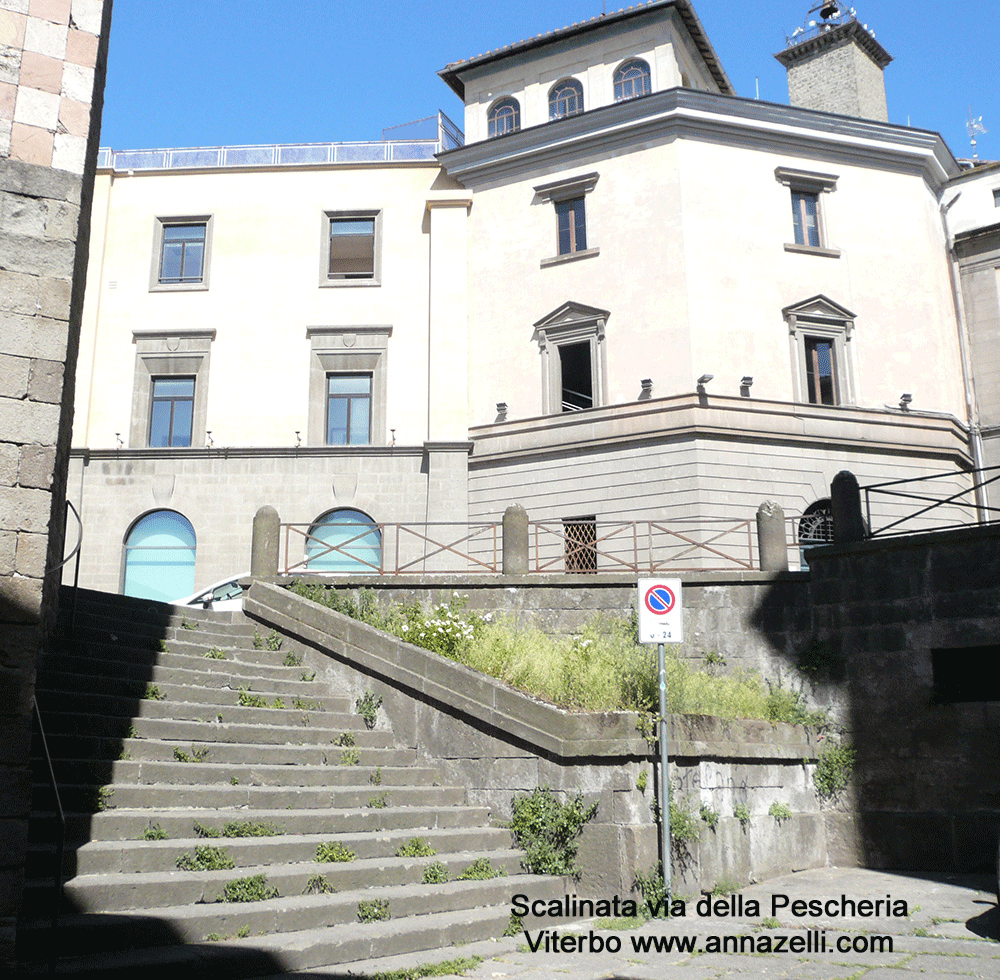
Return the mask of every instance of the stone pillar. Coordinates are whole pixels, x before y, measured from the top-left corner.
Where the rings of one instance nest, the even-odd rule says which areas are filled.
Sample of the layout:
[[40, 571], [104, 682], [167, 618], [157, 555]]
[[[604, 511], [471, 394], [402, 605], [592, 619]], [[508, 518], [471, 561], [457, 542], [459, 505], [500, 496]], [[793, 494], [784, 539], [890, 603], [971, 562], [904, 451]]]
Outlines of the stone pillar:
[[831, 508], [834, 544], [863, 541], [867, 535], [866, 528], [862, 513], [860, 491], [857, 479], [851, 472], [845, 470], [838, 473], [833, 479], [831, 485]]
[[502, 574], [525, 574], [528, 570], [528, 514], [520, 504], [513, 504], [506, 509], [503, 519], [502, 550]]
[[10, 971], [14, 956], [14, 931], [23, 886], [32, 780], [29, 763], [32, 700], [38, 663], [43, 657], [56, 615], [60, 575], [51, 571], [63, 558], [68, 460], [73, 415], [74, 383], [89, 246], [90, 219], [112, 0], [0, 0], [0, 569], [0, 815], [0, 974]]
[[789, 571], [786, 535], [783, 509], [776, 502], [766, 501], [760, 505], [756, 514], [760, 571], [770, 572]]
[[253, 522], [250, 574], [255, 577], [274, 578], [278, 573], [280, 522], [278, 512], [272, 506], [263, 506], [256, 512]]

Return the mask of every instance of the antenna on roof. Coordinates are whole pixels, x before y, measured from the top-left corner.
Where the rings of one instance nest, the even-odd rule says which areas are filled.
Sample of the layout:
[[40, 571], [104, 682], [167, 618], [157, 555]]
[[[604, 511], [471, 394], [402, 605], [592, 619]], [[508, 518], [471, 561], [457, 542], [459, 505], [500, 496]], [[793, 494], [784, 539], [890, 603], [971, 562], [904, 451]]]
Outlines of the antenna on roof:
[[983, 124], [981, 115], [975, 118], [972, 115], [971, 107], [969, 107], [969, 119], [966, 124], [973, 152], [973, 160], [978, 160], [977, 145], [977, 134], [986, 134], [988, 131]]

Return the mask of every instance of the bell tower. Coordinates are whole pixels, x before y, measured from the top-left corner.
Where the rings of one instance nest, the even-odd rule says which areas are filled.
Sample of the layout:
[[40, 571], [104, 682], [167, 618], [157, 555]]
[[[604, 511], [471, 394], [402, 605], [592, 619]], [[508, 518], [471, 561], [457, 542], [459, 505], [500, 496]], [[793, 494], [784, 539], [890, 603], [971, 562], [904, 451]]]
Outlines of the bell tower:
[[855, 9], [834, 0], [824, 0], [810, 9], [806, 23], [787, 38], [788, 47], [774, 56], [788, 71], [789, 101], [792, 106], [887, 122], [888, 116], [883, 71], [892, 58], [877, 41], [873, 30], [858, 21]]

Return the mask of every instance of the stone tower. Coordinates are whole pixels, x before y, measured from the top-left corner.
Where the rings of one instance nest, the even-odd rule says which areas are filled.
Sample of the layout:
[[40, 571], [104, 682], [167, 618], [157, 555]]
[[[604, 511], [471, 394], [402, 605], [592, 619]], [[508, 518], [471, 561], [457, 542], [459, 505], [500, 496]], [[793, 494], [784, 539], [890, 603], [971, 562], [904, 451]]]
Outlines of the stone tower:
[[788, 71], [789, 101], [792, 106], [887, 122], [888, 116], [883, 71], [892, 59], [867, 28], [857, 21], [852, 8], [848, 12], [833, 1], [816, 5], [810, 13], [819, 12], [819, 19], [810, 21], [789, 39], [789, 47], [774, 56]]

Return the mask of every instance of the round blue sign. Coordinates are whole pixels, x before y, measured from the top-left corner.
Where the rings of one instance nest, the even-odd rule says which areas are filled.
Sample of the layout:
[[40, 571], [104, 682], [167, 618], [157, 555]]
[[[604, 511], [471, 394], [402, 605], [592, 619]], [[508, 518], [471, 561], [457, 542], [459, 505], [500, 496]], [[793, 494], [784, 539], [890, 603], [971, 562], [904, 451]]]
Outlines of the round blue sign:
[[667, 586], [660, 584], [652, 587], [646, 592], [644, 600], [646, 608], [655, 615], [664, 615], [669, 613], [673, 608], [676, 602], [675, 596], [672, 590]]

